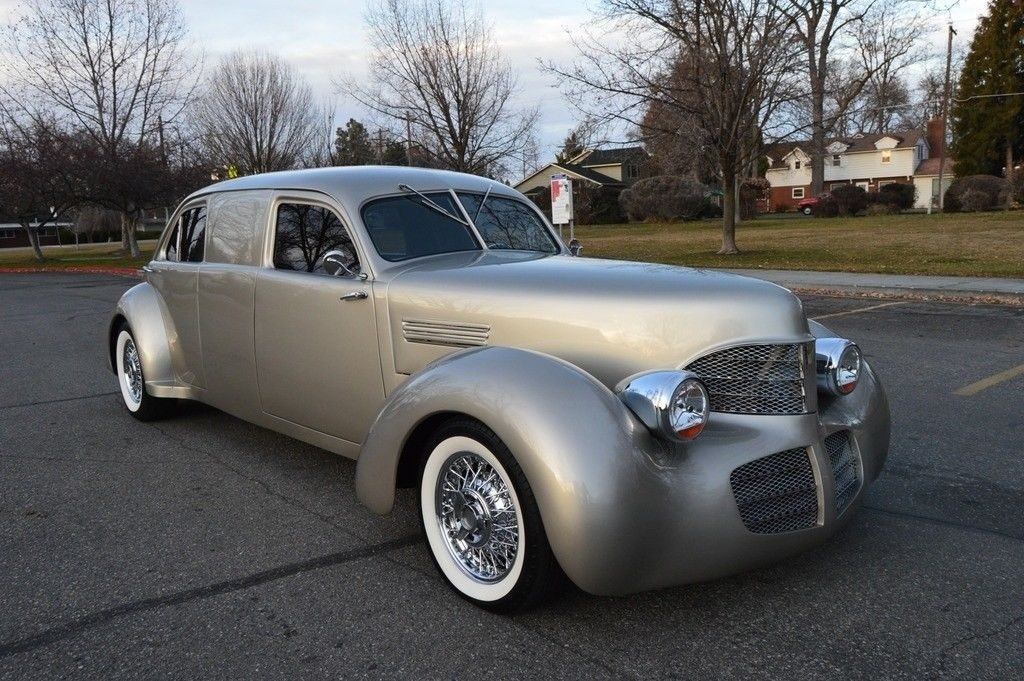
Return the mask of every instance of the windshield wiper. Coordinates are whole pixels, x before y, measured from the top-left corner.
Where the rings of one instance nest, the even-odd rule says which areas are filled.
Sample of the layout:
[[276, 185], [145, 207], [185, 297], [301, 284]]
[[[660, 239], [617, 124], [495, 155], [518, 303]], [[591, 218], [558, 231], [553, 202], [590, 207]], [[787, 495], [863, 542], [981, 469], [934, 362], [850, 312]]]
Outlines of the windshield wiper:
[[471, 227], [468, 223], [460, 217], [452, 213], [432, 200], [424, 194], [406, 184], [399, 184], [398, 188], [404, 191], [411, 192], [419, 196], [423, 204], [429, 208], [467, 227]]

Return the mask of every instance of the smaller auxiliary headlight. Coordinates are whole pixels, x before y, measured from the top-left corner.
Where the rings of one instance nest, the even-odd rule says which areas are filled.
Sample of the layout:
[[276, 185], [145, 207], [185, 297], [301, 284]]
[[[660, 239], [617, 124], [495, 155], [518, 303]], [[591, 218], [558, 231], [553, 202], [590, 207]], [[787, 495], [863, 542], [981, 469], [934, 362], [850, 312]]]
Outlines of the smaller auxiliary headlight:
[[857, 345], [848, 340], [839, 338], [818, 338], [815, 343], [817, 381], [820, 391], [839, 396], [850, 394], [856, 387], [859, 380], [861, 368], [861, 353]]
[[702, 432], [709, 418], [709, 399], [705, 387], [693, 373], [686, 371], [657, 371], [632, 377], [618, 392], [621, 399], [648, 428], [665, 439], [682, 442], [693, 440]]

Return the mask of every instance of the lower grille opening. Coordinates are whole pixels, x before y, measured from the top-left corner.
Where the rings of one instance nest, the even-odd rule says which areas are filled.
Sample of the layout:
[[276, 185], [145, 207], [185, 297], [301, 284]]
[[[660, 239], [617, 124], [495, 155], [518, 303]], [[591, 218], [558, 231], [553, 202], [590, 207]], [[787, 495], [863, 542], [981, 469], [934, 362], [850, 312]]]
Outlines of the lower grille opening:
[[860, 481], [856, 459], [849, 431], [845, 430], [826, 436], [824, 444], [834, 478], [835, 494], [836, 516], [842, 514], [852, 501], [860, 487]]
[[818, 516], [817, 488], [812, 467], [806, 448], [795, 448], [767, 456], [745, 464], [733, 470], [730, 476], [731, 487], [743, 522], [747, 529], [757, 534], [772, 534], [810, 528], [816, 525]]

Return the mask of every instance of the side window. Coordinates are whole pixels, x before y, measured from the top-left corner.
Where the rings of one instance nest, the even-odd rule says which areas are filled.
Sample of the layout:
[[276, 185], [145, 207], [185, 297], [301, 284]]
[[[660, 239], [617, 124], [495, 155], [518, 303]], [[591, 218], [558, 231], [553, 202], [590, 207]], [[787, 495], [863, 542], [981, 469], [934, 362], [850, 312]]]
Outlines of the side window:
[[178, 241], [180, 218], [175, 223], [172, 229], [165, 248], [164, 258], [166, 261], [177, 262], [178, 260]]
[[205, 236], [207, 221], [207, 210], [205, 206], [199, 206], [185, 211], [180, 218], [179, 229], [181, 234], [180, 261], [185, 262], [202, 262], [204, 255]]
[[296, 203], [283, 203], [277, 209], [273, 262], [276, 269], [326, 274], [322, 258], [331, 251], [342, 251], [347, 257], [349, 270], [359, 272], [360, 266], [355, 247], [345, 227], [338, 216], [329, 209], [317, 205]]

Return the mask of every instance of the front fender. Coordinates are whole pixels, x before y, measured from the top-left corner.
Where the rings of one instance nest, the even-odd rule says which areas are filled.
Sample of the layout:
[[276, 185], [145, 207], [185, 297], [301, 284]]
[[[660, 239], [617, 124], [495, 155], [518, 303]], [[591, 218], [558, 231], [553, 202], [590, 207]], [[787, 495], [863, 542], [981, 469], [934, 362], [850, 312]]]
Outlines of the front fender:
[[577, 366], [541, 353], [502, 347], [485, 347], [458, 352], [433, 363], [400, 387], [389, 399], [370, 430], [357, 463], [356, 486], [359, 499], [376, 513], [388, 513], [393, 506], [400, 451], [417, 424], [438, 413], [459, 412], [482, 421], [499, 436], [516, 458], [533, 490], [551, 547], [565, 572], [581, 589], [598, 591], [609, 579], [616, 580], [633, 569], [631, 543], [643, 541], [633, 530], [627, 509], [636, 504], [635, 493], [648, 476], [657, 476], [657, 462], [667, 451], [610, 390]]
[[146, 381], [147, 392], [158, 397], [172, 397], [178, 388], [174, 373], [173, 350], [174, 328], [170, 315], [159, 294], [151, 284], [143, 282], [126, 291], [118, 302], [108, 328], [108, 362], [113, 371], [114, 367], [112, 343], [116, 340], [114, 334], [120, 321], [124, 319], [130, 328], [135, 339]]

